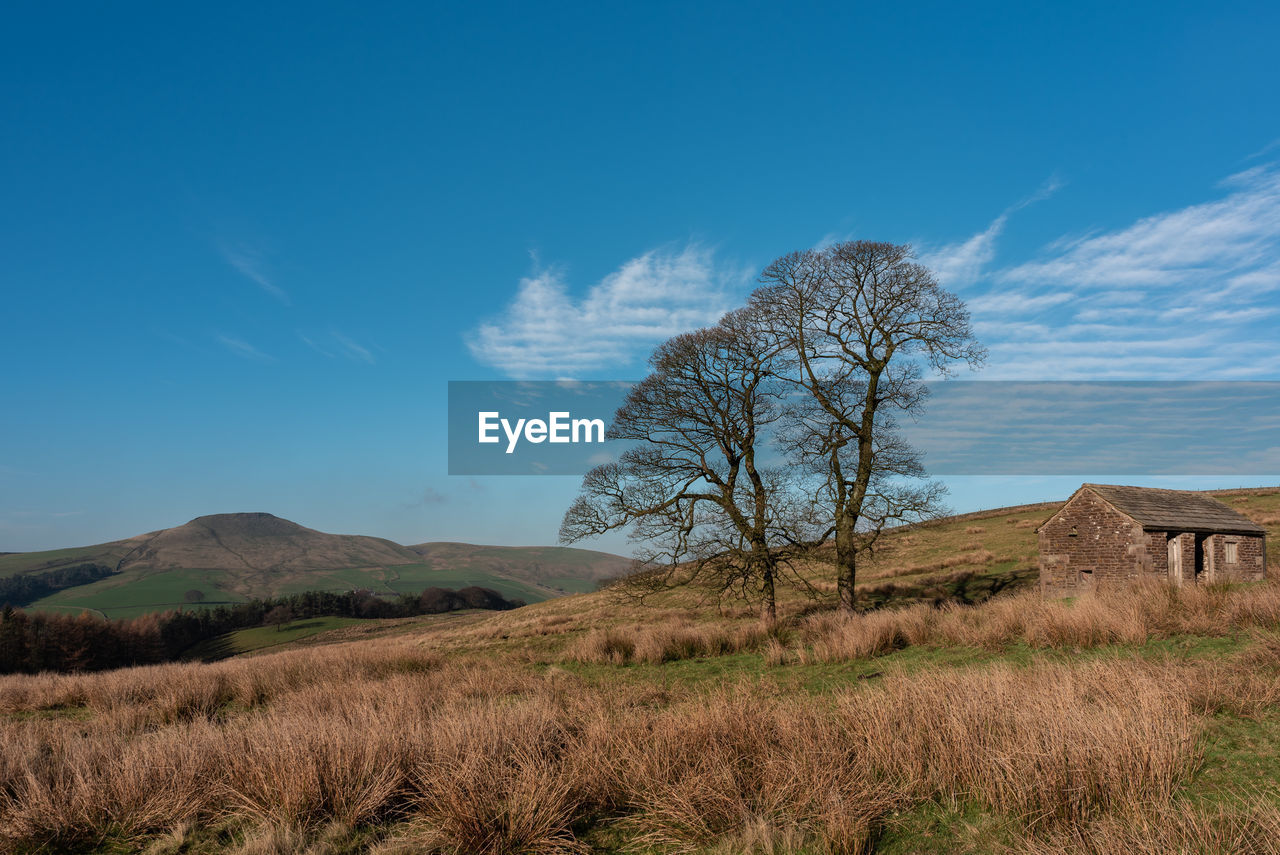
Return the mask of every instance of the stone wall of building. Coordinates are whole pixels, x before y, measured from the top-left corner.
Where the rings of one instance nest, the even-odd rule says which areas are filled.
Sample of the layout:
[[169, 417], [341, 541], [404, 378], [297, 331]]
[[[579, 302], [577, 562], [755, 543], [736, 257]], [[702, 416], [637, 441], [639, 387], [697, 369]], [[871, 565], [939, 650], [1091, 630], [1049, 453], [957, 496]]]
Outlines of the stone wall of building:
[[[1212, 581], [1259, 581], [1264, 577], [1263, 538], [1254, 536], [1214, 534], [1208, 540], [1206, 563], [1212, 562], [1210, 577]], [[1226, 561], [1227, 543], [1236, 544], [1237, 561], [1233, 564]]]
[[[1219, 534], [1197, 536], [1194, 532], [1143, 531], [1142, 526], [1086, 490], [1077, 495], [1039, 530], [1041, 591], [1049, 596], [1073, 595], [1102, 586], [1127, 583], [1142, 577], [1185, 585], [1238, 581], [1259, 581], [1265, 577], [1264, 538], [1256, 536]], [[1181, 555], [1181, 577], [1176, 579], [1170, 571], [1169, 548], [1171, 540]], [[1235, 543], [1237, 561], [1227, 562], [1228, 543]], [[1202, 554], [1200, 558], [1201, 575], [1196, 574], [1198, 549]]]
[[1167, 556], [1157, 559], [1156, 552], [1167, 549], [1163, 536], [1151, 537], [1133, 520], [1087, 490], [1079, 493], [1039, 529], [1041, 591], [1050, 596], [1076, 594], [1096, 587], [1127, 582], [1144, 573], [1167, 573]]

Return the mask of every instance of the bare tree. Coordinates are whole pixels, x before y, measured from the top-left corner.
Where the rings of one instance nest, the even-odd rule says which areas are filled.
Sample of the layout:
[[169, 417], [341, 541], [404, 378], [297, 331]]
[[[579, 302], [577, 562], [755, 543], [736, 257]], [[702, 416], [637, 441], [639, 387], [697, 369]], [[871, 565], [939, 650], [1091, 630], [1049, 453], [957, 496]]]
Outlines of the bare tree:
[[897, 418], [920, 413], [928, 392], [921, 379], [926, 368], [945, 375], [957, 362], [980, 366], [986, 353], [973, 337], [967, 309], [959, 298], [943, 289], [928, 269], [914, 262], [910, 246], [866, 241], [854, 241], [780, 257], [764, 271], [750, 303], [780, 346], [775, 366], [801, 393], [791, 401], [787, 441], [795, 458], [825, 476], [824, 497], [829, 504], [835, 537], [837, 589], [842, 608], [854, 609], [858, 561], [872, 550], [885, 526], [927, 518], [941, 512], [942, 485], [927, 482], [920, 457], [896, 432]]
[[263, 618], [264, 624], [270, 624], [275, 626], [277, 631], [281, 631], [283, 626], [293, 620], [292, 610], [287, 605], [277, 605], [266, 613]]
[[780, 416], [779, 385], [770, 368], [775, 346], [759, 325], [755, 310], [744, 309], [728, 314], [717, 326], [673, 337], [657, 349], [651, 359], [652, 373], [632, 389], [611, 423], [608, 437], [636, 443], [621, 454], [618, 462], [598, 466], [585, 476], [580, 494], [565, 515], [560, 534], [563, 543], [627, 527], [640, 546], [642, 570], [623, 581], [623, 590], [638, 596], [700, 581], [718, 596], [730, 593], [759, 601], [765, 622], [776, 622], [776, 586], [783, 573], [791, 576], [790, 559], [822, 538], [813, 514], [812, 493], [799, 489], [798, 469], [765, 464], [768, 429]]

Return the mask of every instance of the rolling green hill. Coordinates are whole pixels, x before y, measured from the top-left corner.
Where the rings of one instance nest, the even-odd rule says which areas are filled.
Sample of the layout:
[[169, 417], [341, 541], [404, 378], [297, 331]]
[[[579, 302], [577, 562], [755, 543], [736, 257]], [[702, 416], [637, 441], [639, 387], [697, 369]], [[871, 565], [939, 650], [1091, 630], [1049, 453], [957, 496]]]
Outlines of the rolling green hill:
[[588, 592], [594, 590], [598, 581], [623, 575], [630, 569], [631, 561], [616, 555], [592, 550], [562, 547], [517, 547], [485, 546], [451, 542], [435, 542], [409, 546], [426, 565], [435, 570], [448, 570], [464, 573], [489, 573], [513, 577], [537, 585], [568, 593]]
[[594, 589], [597, 580], [626, 572], [629, 560], [602, 552], [556, 547], [494, 547], [452, 543], [428, 543], [409, 548], [381, 538], [323, 533], [266, 513], [238, 513], [203, 516], [176, 527], [99, 545], [41, 552], [0, 555], [0, 579], [21, 574], [46, 575], [54, 571], [90, 564], [115, 572], [94, 582], [61, 589], [26, 605], [31, 609], [67, 612], [93, 611], [115, 619], [199, 603], [208, 605], [315, 590], [367, 589], [388, 595], [416, 592], [431, 586], [454, 588], [475, 585], [492, 588], [505, 596], [535, 602], [568, 593]]

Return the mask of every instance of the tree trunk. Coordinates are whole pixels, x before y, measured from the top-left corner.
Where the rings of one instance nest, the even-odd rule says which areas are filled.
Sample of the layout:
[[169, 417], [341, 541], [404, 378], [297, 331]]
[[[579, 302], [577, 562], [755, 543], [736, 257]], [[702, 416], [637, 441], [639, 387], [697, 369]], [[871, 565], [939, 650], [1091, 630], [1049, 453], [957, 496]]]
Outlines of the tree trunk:
[[769, 629], [773, 629], [777, 622], [777, 612], [776, 605], [774, 571], [772, 567], [766, 567], [762, 575], [762, 596], [763, 600], [762, 619]]
[[855, 591], [857, 547], [854, 518], [846, 512], [840, 512], [836, 521], [836, 563], [837, 587], [840, 609], [847, 611], [854, 611], [856, 603]]

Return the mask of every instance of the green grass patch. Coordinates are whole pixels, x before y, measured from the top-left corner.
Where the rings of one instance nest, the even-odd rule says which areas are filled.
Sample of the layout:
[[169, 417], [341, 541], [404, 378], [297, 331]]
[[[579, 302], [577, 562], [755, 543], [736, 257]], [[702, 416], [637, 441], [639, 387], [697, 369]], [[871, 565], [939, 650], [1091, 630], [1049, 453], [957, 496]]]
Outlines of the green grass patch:
[[1264, 789], [1274, 790], [1280, 783], [1280, 710], [1273, 710], [1255, 720], [1224, 714], [1215, 717], [1203, 736], [1204, 763], [1187, 789], [1187, 796], [1194, 799], [1225, 800], [1248, 797]]
[[100, 545], [34, 552], [0, 555], [0, 577], [13, 575], [33, 570], [49, 569], [61, 566], [90, 562], [102, 563], [114, 567], [127, 550], [126, 548], [107, 548]]
[[493, 589], [508, 599], [519, 598], [528, 603], [540, 602], [552, 598], [553, 592], [508, 577], [471, 568], [455, 569], [436, 568], [428, 564], [414, 564], [386, 568], [395, 573], [386, 582], [387, 586], [398, 593], [418, 593], [430, 586], [457, 590], [469, 586], [478, 586]]
[[184, 658], [205, 661], [212, 661], [232, 656], [279, 646], [328, 631], [357, 624], [377, 622], [357, 618], [335, 617], [320, 617], [295, 621], [279, 626], [267, 626], [247, 628], [229, 633], [196, 645], [184, 654]]
[[[86, 610], [93, 611], [112, 619], [125, 619], [176, 608], [191, 609], [245, 601], [247, 597], [225, 587], [234, 580], [225, 570], [177, 569], [160, 571], [131, 570], [88, 584], [62, 590], [34, 602], [27, 609], [74, 614]], [[284, 576], [271, 587], [270, 596], [284, 596], [310, 591], [340, 592], [363, 589], [382, 595], [416, 594], [429, 587], [457, 589], [474, 585], [493, 589], [509, 599], [518, 598], [530, 604], [552, 598], [556, 592], [516, 580], [475, 570], [440, 570], [424, 564], [312, 571]], [[204, 600], [197, 603], [186, 602], [185, 594], [193, 589], [204, 593]]]
[[[112, 619], [130, 618], [153, 612], [179, 608], [211, 607], [223, 603], [242, 602], [245, 598], [219, 587], [226, 574], [221, 570], [170, 570], [143, 574], [139, 571], [128, 571], [88, 584], [56, 592], [31, 604], [28, 609], [62, 612], [88, 610], [97, 611]], [[186, 603], [185, 596], [189, 590], [201, 590], [206, 597], [199, 603]]]
[[1011, 818], [999, 815], [974, 802], [965, 802], [957, 806], [946, 806], [934, 801], [928, 801], [887, 817], [875, 850], [878, 855], [920, 855], [924, 853], [946, 853], [952, 855], [1009, 851], [1016, 842], [1018, 822]]
[[92, 717], [92, 713], [87, 706], [79, 705], [60, 705], [41, 709], [17, 711], [6, 714], [2, 717], [15, 721], [46, 720], [58, 720], [79, 721], [86, 720]]
[[544, 585], [570, 593], [589, 593], [597, 590], [597, 582], [590, 580], [568, 577], [550, 577], [544, 580]]
[[562, 668], [601, 685], [623, 680], [639, 684], [697, 687], [755, 677], [766, 679], [785, 690], [824, 694], [871, 683], [884, 676], [912, 674], [932, 669], [958, 669], [1003, 664], [1024, 667], [1040, 662], [1074, 662], [1105, 658], [1195, 659], [1228, 657], [1243, 650], [1248, 642], [1240, 638], [1185, 636], [1139, 644], [1115, 644], [1083, 649], [1033, 648], [1022, 642], [995, 651], [969, 646], [911, 646], [874, 657], [827, 663], [767, 665], [761, 652], [748, 652], [684, 659], [659, 664], [635, 663], [621, 666], [598, 664], [562, 663], [549, 667]]
[[399, 592], [385, 583], [396, 576], [397, 567], [372, 567], [354, 568], [306, 571], [283, 577], [271, 586], [272, 596], [284, 596], [311, 591], [321, 591], [342, 592], [366, 589], [378, 594], [394, 594]]

